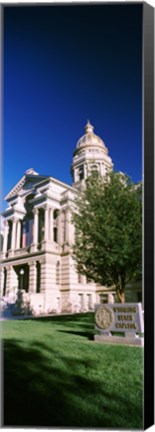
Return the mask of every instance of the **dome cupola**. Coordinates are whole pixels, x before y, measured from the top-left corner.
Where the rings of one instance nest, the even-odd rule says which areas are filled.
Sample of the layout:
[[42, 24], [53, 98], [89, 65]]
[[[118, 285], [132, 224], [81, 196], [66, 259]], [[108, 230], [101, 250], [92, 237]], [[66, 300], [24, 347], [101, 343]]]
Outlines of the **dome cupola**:
[[72, 167], [71, 167], [73, 179], [73, 186], [81, 189], [81, 188], [89, 174], [94, 170], [97, 170], [101, 175], [105, 175], [108, 171], [112, 169], [113, 166], [111, 158], [108, 155], [108, 150], [105, 145], [103, 141], [99, 136], [94, 133], [94, 126], [88, 120], [86, 125], [84, 129], [85, 129], [85, 133], [77, 142], [75, 151], [73, 157]]
[[101, 148], [105, 153], [106, 154], [108, 154], [108, 151], [102, 139], [93, 132], [94, 128], [88, 120], [86, 125], [84, 129], [85, 129], [85, 133], [77, 142], [76, 146], [76, 150], [78, 150], [91, 146], [93, 146]]

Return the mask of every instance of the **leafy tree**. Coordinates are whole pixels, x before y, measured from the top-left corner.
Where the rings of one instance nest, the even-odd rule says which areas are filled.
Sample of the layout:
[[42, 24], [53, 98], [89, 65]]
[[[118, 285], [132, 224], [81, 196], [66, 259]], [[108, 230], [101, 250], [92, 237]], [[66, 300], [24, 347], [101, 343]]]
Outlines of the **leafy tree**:
[[99, 284], [115, 288], [119, 302], [125, 302], [125, 286], [130, 281], [141, 277], [142, 263], [142, 206], [141, 187], [134, 185], [130, 178], [123, 174], [113, 172], [104, 177], [94, 172], [87, 180], [85, 190], [79, 194], [76, 203], [76, 209], [73, 214], [73, 222], [75, 226], [75, 243], [73, 246], [73, 256], [76, 261], [78, 270], [89, 279]]

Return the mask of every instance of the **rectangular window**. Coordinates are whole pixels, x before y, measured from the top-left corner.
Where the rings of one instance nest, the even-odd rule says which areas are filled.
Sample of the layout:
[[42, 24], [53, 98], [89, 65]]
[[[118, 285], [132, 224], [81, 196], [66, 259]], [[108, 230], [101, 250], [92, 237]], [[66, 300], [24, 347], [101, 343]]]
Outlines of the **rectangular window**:
[[79, 309], [82, 310], [83, 310], [84, 302], [84, 300], [83, 302], [84, 298], [83, 294], [79, 294]]
[[108, 295], [106, 294], [100, 294], [100, 303], [107, 303], [108, 301]]
[[88, 310], [90, 310], [92, 306], [91, 295], [92, 294], [87, 294], [87, 300]]

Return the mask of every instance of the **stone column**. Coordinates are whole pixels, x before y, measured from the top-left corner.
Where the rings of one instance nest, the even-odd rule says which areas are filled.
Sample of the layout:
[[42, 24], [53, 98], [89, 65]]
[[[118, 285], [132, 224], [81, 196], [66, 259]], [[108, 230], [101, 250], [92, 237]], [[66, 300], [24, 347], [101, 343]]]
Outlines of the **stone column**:
[[91, 293], [91, 305], [93, 309], [96, 303], [100, 303], [100, 298], [98, 294], [96, 293], [96, 289], [95, 287], [94, 292]]
[[66, 215], [66, 227], [65, 225], [66, 233], [66, 241], [68, 244], [70, 239], [69, 226], [69, 211], [67, 208]]
[[63, 235], [62, 242], [63, 244], [66, 243], [66, 210], [63, 211], [63, 217], [62, 215], [63, 219]]
[[38, 238], [38, 209], [36, 208], [34, 208], [34, 226], [33, 230], [34, 228], [33, 237], [33, 243], [37, 248]]
[[29, 292], [32, 293], [36, 293], [37, 281], [37, 271], [36, 262], [30, 262], [29, 265]]
[[11, 246], [11, 250], [13, 251], [15, 250], [16, 236], [16, 228], [17, 220], [15, 219], [13, 219], [12, 226], [12, 231]]
[[108, 303], [114, 303], [114, 297], [112, 293], [108, 293]]
[[52, 242], [53, 240], [53, 210], [51, 207], [49, 210], [49, 238]]
[[5, 226], [4, 231], [4, 238], [3, 247], [3, 251], [4, 255], [6, 254], [7, 250], [8, 235], [9, 229], [9, 225], [7, 220], [5, 220], [4, 223]]
[[73, 173], [74, 182], [77, 182], [79, 180], [78, 173], [78, 169], [76, 168], [74, 168]]
[[105, 174], [105, 170], [104, 165], [105, 164], [101, 163], [101, 175], [104, 176]]
[[44, 228], [44, 240], [47, 241], [49, 240], [49, 207], [46, 206], [45, 208], [45, 212], [44, 225], [45, 223]]
[[84, 167], [84, 179], [88, 178], [87, 177], [87, 164], [85, 162]]
[[16, 249], [19, 249], [20, 247], [20, 243], [21, 229], [21, 222], [19, 219], [17, 222], [17, 229], [16, 244]]
[[62, 228], [62, 224], [61, 213], [59, 210], [58, 221], [58, 228], [57, 226], [58, 230], [58, 243], [59, 245], [62, 244], [62, 230], [61, 232]]
[[87, 284], [87, 280], [86, 276], [82, 275], [82, 282], [85, 286]]

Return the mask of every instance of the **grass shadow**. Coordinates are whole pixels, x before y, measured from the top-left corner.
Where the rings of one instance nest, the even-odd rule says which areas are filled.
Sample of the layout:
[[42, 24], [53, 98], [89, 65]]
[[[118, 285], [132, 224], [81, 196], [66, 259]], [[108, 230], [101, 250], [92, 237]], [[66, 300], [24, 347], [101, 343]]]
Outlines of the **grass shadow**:
[[[65, 427], [114, 428], [120, 427], [125, 428], [142, 428], [141, 419], [141, 405], [137, 402], [136, 406], [130, 398], [117, 393], [115, 389], [108, 388], [105, 380], [100, 381], [95, 370], [97, 371], [98, 363], [97, 356], [95, 360], [88, 355], [83, 358], [73, 357], [71, 359], [69, 353], [67, 356], [53, 348], [52, 343], [32, 342], [25, 345], [19, 340], [6, 340], [3, 345], [4, 365], [4, 417], [3, 422], [5, 426], [50, 427]], [[94, 371], [93, 375], [90, 373]]]
[[87, 332], [83, 330], [84, 331], [80, 331], [66, 330], [57, 330], [61, 333], [72, 334], [76, 336], [81, 336], [88, 339], [88, 340], [92, 340], [94, 339], [93, 335], [94, 337], [95, 332], [91, 331], [93, 332]]

